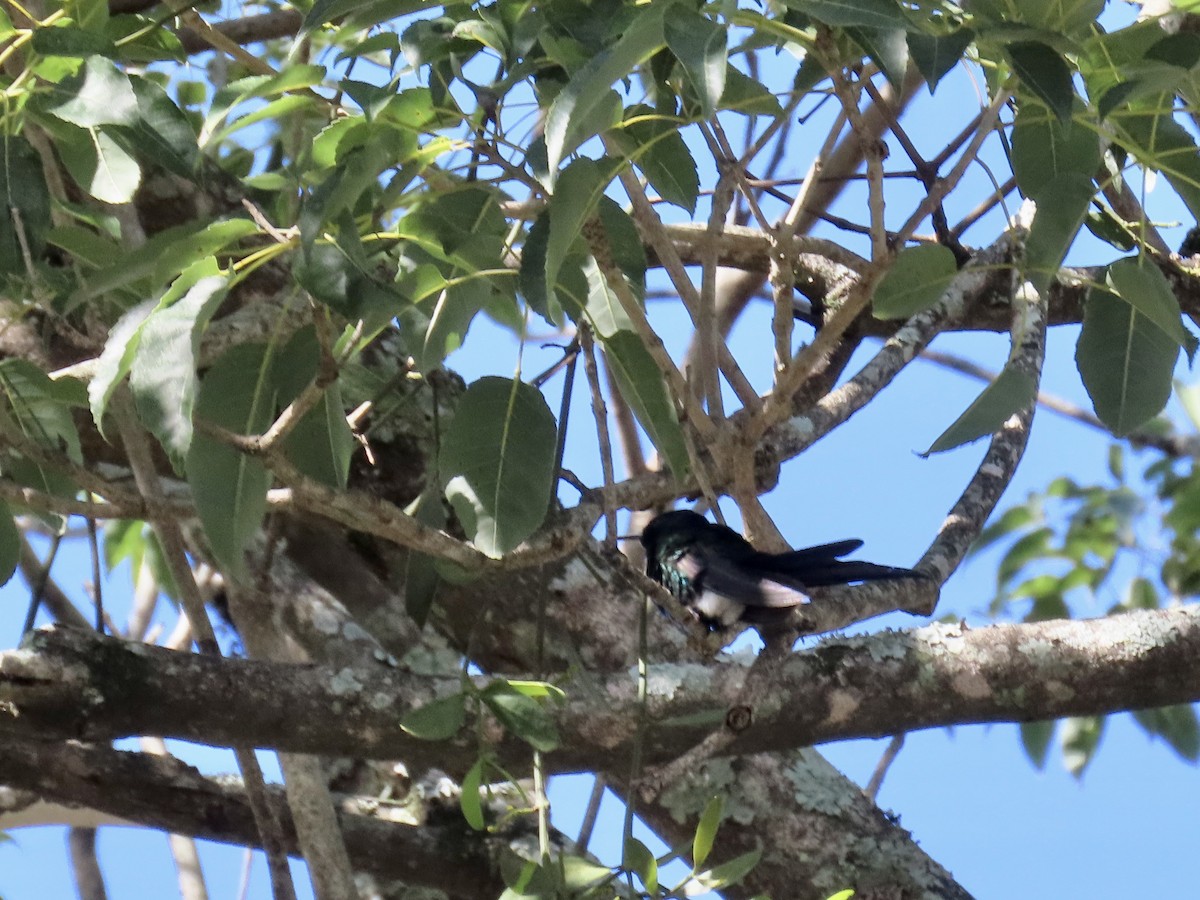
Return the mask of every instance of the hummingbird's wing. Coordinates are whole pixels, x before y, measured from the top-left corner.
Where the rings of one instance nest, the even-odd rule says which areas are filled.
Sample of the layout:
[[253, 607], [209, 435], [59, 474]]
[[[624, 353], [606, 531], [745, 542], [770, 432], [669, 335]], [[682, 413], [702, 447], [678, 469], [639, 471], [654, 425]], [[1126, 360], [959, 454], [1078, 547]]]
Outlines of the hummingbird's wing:
[[862, 540], [851, 539], [779, 554], [757, 553], [748, 563], [769, 576], [773, 575], [788, 581], [794, 581], [805, 587], [829, 586], [862, 581], [920, 577], [925, 577], [911, 569], [881, 565], [863, 561], [838, 559], [862, 546]]
[[786, 608], [809, 602], [809, 597], [797, 588], [773, 579], [759, 571], [747, 568], [717, 552], [707, 552], [701, 547], [692, 547], [675, 560], [674, 567], [693, 584], [696, 595], [713, 594], [745, 606], [777, 609]]

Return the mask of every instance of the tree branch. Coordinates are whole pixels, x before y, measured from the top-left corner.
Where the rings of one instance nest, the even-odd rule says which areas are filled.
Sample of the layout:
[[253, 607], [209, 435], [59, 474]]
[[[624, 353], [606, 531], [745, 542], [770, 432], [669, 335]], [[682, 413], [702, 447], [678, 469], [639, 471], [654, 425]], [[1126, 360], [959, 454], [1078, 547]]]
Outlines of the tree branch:
[[[226, 779], [208, 778], [178, 760], [75, 743], [55, 745], [36, 741], [25, 742], [0, 736], [0, 770], [6, 783], [37, 793], [42, 799], [83, 806], [107, 815], [88, 818], [112, 823], [111, 818], [199, 838], [259, 848], [260, 838], [243, 787]], [[494, 856], [484, 838], [469, 829], [456, 812], [440, 821], [417, 824], [404, 816], [402, 810], [386, 803], [342, 796], [339, 800], [339, 819], [355, 869], [441, 890], [456, 898], [496, 897], [504, 888]], [[300, 852], [283, 790], [273, 785], [267, 789], [268, 799], [283, 824], [285, 849], [293, 857]], [[13, 828], [25, 822], [10, 820], [0, 808], [0, 826]]]
[[[652, 665], [648, 706], [651, 721], [673, 723], [653, 730], [643, 752], [648, 765], [667, 762], [706, 738], [734, 706], [748, 708], [751, 721], [722, 752], [736, 754], [793, 749], [826, 742], [968, 723], [1035, 721], [1200, 701], [1200, 604], [1167, 610], [1141, 611], [1086, 621], [1062, 620], [972, 629], [945, 625], [825, 641], [811, 651], [787, 656], [748, 698], [744, 691], [747, 667], [735, 662]], [[465, 771], [478, 751], [467, 728], [455, 741], [433, 744], [413, 739], [399, 725], [404, 711], [460, 689], [458, 678], [422, 678], [389, 671], [290, 665], [177, 653], [68, 629], [38, 630], [21, 650], [0, 653], [1, 734], [98, 741], [149, 733], [219, 745], [239, 743], [294, 752], [406, 759], [412, 764]], [[566, 705], [555, 711], [562, 743], [547, 759], [551, 771], [623, 771], [636, 732], [637, 683], [628, 672], [588, 676], [592, 689], [571, 691]], [[518, 767], [528, 763], [528, 749], [511, 736], [496, 740], [497, 758]], [[767, 697], [804, 697], [803, 703], [772, 705]]]

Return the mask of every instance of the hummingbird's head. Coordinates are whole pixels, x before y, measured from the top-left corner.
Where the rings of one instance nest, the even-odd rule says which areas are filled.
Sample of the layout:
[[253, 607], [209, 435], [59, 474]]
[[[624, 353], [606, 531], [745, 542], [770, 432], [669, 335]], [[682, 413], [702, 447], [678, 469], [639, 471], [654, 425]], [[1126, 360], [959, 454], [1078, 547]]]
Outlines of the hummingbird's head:
[[691, 510], [676, 510], [661, 514], [652, 520], [644, 529], [640, 537], [642, 544], [648, 555], [652, 556], [667, 535], [677, 535], [685, 538], [702, 532], [712, 526], [704, 516]]

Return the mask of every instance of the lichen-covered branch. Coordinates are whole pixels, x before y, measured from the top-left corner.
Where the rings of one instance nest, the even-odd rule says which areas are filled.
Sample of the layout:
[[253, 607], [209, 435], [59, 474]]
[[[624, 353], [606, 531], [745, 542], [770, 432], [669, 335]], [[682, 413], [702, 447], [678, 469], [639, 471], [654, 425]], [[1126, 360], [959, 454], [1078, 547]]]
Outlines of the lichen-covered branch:
[[[652, 729], [643, 755], [651, 765], [669, 761], [724, 726], [731, 708], [746, 709], [726, 754], [786, 750], [832, 741], [967, 723], [1042, 720], [1200, 701], [1200, 605], [1081, 621], [1063, 620], [972, 629], [944, 625], [828, 641], [779, 661], [751, 692], [746, 690], [747, 667], [735, 662], [660, 664], [650, 668], [648, 710], [651, 720], [674, 724]], [[412, 739], [398, 724], [405, 711], [460, 688], [456, 678], [422, 678], [388, 670], [334, 669], [180, 654], [66, 629], [38, 631], [22, 650], [0, 653], [0, 698], [6, 705], [0, 732], [29, 737], [108, 740], [135, 734], [154, 734], [222, 745], [242, 743], [294, 752], [409, 759], [412, 764], [466, 769], [476, 757], [469, 729], [452, 742], [432, 744]], [[635, 738], [638, 703], [636, 679], [626, 671], [587, 677], [587, 686], [564, 682], [569, 700], [559, 709], [551, 708], [563, 741], [546, 759], [551, 771], [609, 771], [621, 774]], [[527, 765], [528, 751], [509, 734], [495, 743], [499, 759]]]
[[[261, 844], [244, 788], [228, 780], [205, 777], [193, 768], [170, 758], [75, 743], [53, 744], [0, 737], [0, 770], [6, 783], [34, 793], [43, 800], [92, 810], [86, 820], [106, 823], [136, 824], [205, 839], [256, 847]], [[355, 869], [440, 890], [455, 898], [495, 897], [504, 889], [494, 854], [485, 839], [456, 815], [444, 816], [444, 821], [417, 823], [405, 809], [360, 798], [341, 797], [339, 804], [339, 820]], [[286, 851], [294, 857], [299, 849], [283, 789], [271, 786], [267, 793], [272, 807], [283, 824]], [[8, 811], [0, 804], [0, 828], [34, 823], [19, 810]]]

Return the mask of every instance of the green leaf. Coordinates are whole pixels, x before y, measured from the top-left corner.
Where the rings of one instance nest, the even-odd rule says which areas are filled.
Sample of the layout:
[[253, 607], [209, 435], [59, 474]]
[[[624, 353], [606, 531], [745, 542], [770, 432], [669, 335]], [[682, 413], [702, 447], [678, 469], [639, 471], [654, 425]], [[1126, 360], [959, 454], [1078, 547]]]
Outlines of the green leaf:
[[[438, 587], [441, 581], [435, 559], [410, 548], [404, 561], [403, 570], [404, 599], [406, 611], [418, 626], [423, 628], [436, 598]], [[446, 516], [441, 493], [437, 485], [429, 483], [416, 500], [404, 511], [423, 525], [440, 529], [446, 525]]]
[[675, 122], [660, 119], [652, 108], [638, 104], [626, 111], [625, 120], [621, 127], [612, 131], [610, 135], [623, 154], [633, 160], [643, 173], [650, 185], [663, 199], [680, 207], [694, 215], [699, 188], [699, 179], [696, 164]]
[[1200, 727], [1194, 707], [1184, 704], [1147, 710], [1133, 711], [1133, 717], [1150, 735], [1163, 738], [1180, 757], [1190, 762], [1196, 762], [1200, 757]]
[[558, 327], [562, 326], [562, 309], [555, 296], [555, 292], [548, 291], [545, 276], [545, 266], [549, 229], [549, 213], [543, 210], [528, 230], [521, 248], [520, 267], [518, 274], [518, 291], [532, 309], [544, 318], [550, 326]]
[[847, 34], [877, 65], [894, 88], [898, 89], [902, 87], [908, 61], [908, 47], [905, 30], [901, 28], [852, 27], [847, 29]]
[[0, 499], [0, 587], [8, 582], [15, 572], [19, 562], [21, 547], [21, 540], [20, 533], [10, 509], [4, 501]]
[[999, 519], [990, 523], [981, 531], [979, 536], [973, 543], [969, 552], [972, 555], [978, 554], [988, 547], [1011, 534], [1032, 524], [1036, 519], [1035, 515], [1028, 505], [1022, 505], [1011, 508], [1001, 515]]
[[[340, 489], [346, 486], [351, 456], [358, 445], [346, 420], [339, 382], [327, 384], [317, 405], [302, 418], [283, 442], [283, 448], [288, 458], [302, 473], [329, 486]], [[296, 332], [280, 352], [271, 370], [280, 408], [292, 403], [317, 375], [320, 357], [319, 347], [313, 326], [308, 326]]]
[[882, 319], [906, 319], [933, 306], [947, 289], [957, 273], [955, 256], [948, 248], [932, 243], [903, 249], [876, 289], [872, 304], [875, 316]]
[[1011, 546], [997, 568], [997, 585], [1003, 585], [1010, 581], [1028, 562], [1050, 555], [1050, 542], [1053, 532], [1047, 528], [1040, 528], [1024, 535]]
[[693, 871], [698, 871], [707, 859], [712, 849], [716, 834], [722, 818], [724, 809], [724, 799], [718, 794], [712, 798], [707, 804], [699, 819], [693, 841], [692, 853]]
[[679, 61], [700, 104], [702, 117], [709, 118], [714, 114], [724, 89], [727, 65], [727, 29], [705, 16], [691, 10], [681, 4], [675, 6], [663, 21], [663, 33], [667, 46]]
[[89, 57], [94, 54], [115, 55], [116, 49], [112, 41], [105, 35], [70, 24], [53, 27], [41, 27], [34, 30], [31, 42], [32, 50], [45, 56], [80, 57]]
[[853, 889], [846, 889], [836, 893], [836, 894], [830, 896], [827, 900], [850, 900], [850, 898], [854, 896], [855, 892]]
[[55, 128], [56, 148], [64, 164], [77, 184], [91, 196], [103, 202], [117, 204], [127, 203], [131, 200], [141, 181], [141, 170], [133, 156], [106, 130], [97, 128], [62, 128]]
[[544, 752], [550, 752], [560, 744], [558, 731], [553, 719], [540, 702], [499, 682], [489, 686], [481, 695], [483, 700], [509, 732], [523, 740], [535, 749]]
[[[235, 573], [245, 572], [244, 551], [260, 529], [266, 510], [266, 497], [271, 478], [262, 461], [199, 432], [187, 448], [185, 469], [198, 514], [214, 556], [223, 567]], [[270, 374], [271, 356], [266, 344], [244, 344], [235, 346], [221, 356], [205, 375], [196, 405], [196, 416], [239, 434], [248, 435], [259, 434], [270, 425], [274, 411], [275, 391]]]
[[400, 725], [403, 730], [421, 740], [438, 741], [448, 740], [456, 735], [462, 727], [466, 719], [465, 697], [461, 692], [433, 701], [408, 712], [401, 720]]
[[1200, 149], [1186, 129], [1172, 118], [1175, 109], [1166, 105], [1157, 115], [1149, 115], [1143, 112], [1119, 118], [1119, 124], [1128, 137], [1121, 144], [1145, 165], [1161, 172], [1187, 206], [1193, 217], [1200, 218]]
[[1178, 345], [1188, 351], [1189, 358], [1196, 350], [1197, 339], [1183, 326], [1179, 303], [1169, 283], [1158, 267], [1148, 258], [1141, 256], [1118, 260], [1109, 266], [1106, 281], [1109, 290], [1122, 298]]
[[935, 92], [938, 83], [963, 57], [967, 48], [975, 38], [974, 32], [968, 28], [962, 28], [947, 35], [935, 36], [913, 31], [907, 34], [908, 51], [915, 65], [927, 83], [931, 94]]
[[1106, 718], [1101, 717], [1071, 717], [1063, 720], [1061, 735], [1064, 764], [1069, 772], [1077, 778], [1081, 778], [1084, 770], [1093, 758], [1103, 734]]
[[283, 442], [283, 450], [299, 471], [317, 481], [338, 489], [346, 487], [351, 459], [358, 445], [348, 425], [339, 384], [335, 382], [326, 387], [318, 404], [302, 418]]
[[483, 831], [486, 825], [483, 813], [481, 795], [482, 776], [484, 760], [479, 758], [464, 777], [461, 783], [460, 804], [464, 817], [470, 827], [477, 831]]
[[609, 180], [604, 167], [600, 162], [585, 158], [574, 161], [562, 172], [548, 206], [549, 226], [545, 256], [545, 284], [549, 287], [556, 286], [560, 269], [572, 247], [576, 242], [584, 224], [592, 215]]
[[619, 331], [602, 339], [606, 364], [613, 373], [624, 397], [632, 409], [636, 417], [668, 464], [677, 478], [685, 477], [690, 465], [684, 436], [673, 404], [656, 364], [637, 335], [629, 331]]
[[216, 147], [236, 133], [264, 121], [277, 123], [289, 116], [306, 111], [311, 111], [320, 107], [321, 101], [307, 94], [285, 94], [253, 109], [249, 112], [229, 121], [223, 126], [208, 134], [203, 135], [203, 143], [206, 148]]
[[999, 375], [931, 446], [923, 456], [956, 448], [997, 431], [1009, 417], [1025, 408], [1035, 399], [1038, 383], [1027, 373], [1006, 366]]
[[566, 699], [566, 694], [562, 689], [551, 683], [542, 681], [505, 679], [505, 684], [511, 689], [528, 697], [537, 699], [552, 698], [556, 700], [562, 700]]
[[1045, 721], [1021, 723], [1019, 727], [1022, 746], [1031, 763], [1040, 771], [1044, 768], [1050, 744], [1056, 729], [1056, 721]]
[[53, 453], [65, 453], [73, 462], [82, 463], [81, 445], [71, 412], [72, 407], [80, 405], [81, 398], [76, 392], [79, 383], [71, 378], [56, 382], [37, 366], [23, 359], [14, 357], [0, 361], [0, 396], [5, 400], [19, 428], [24, 435]]
[[157, 304], [150, 299], [125, 312], [112, 327], [98, 360], [91, 380], [88, 385], [89, 404], [95, 425], [105, 435], [104, 415], [113, 392], [119, 384], [128, 374], [140, 340], [142, 326]]
[[447, 284], [437, 297], [431, 311], [422, 349], [418, 364], [421, 371], [428, 371], [440, 365], [446, 356], [461, 346], [473, 319], [494, 298], [490, 282], [484, 278], [469, 277]]
[[[613, 874], [611, 868], [578, 856], [560, 856], [562, 872], [561, 882], [568, 892], [550, 891], [547, 896], [580, 896], [583, 891], [603, 881], [611, 880]], [[547, 866], [556, 867], [555, 862], [550, 862]]]
[[1054, 181], [1042, 187], [1036, 200], [1037, 208], [1026, 243], [1025, 266], [1028, 280], [1040, 294], [1044, 295], [1054, 281], [1068, 250], [1078, 234], [1095, 190], [1089, 176], [1067, 172]]
[[565, 154], [573, 147], [608, 123], [598, 120], [597, 114], [609, 100], [611, 85], [626, 76], [664, 45], [663, 20], [667, 7], [673, 4], [655, 3], [643, 7], [614, 44], [595, 56], [574, 75], [552, 103], [547, 113], [544, 130], [547, 156], [548, 182], [552, 185]]
[[1019, 41], [1008, 45], [1006, 49], [1014, 70], [1021, 80], [1023, 85], [1027, 87], [1052, 110], [1060, 122], [1067, 123], [1070, 119], [1074, 98], [1070, 67], [1064, 58], [1049, 45], [1035, 41]]
[[201, 131], [201, 144], [206, 144], [233, 108], [249, 100], [270, 98], [320, 85], [327, 74], [323, 66], [294, 64], [273, 75], [256, 75], [244, 77], [228, 84], [219, 90], [215, 96]]
[[727, 69], [725, 87], [719, 108], [737, 112], [747, 115], [760, 115], [773, 116], [781, 114], [782, 109], [776, 97], [758, 80], [749, 77], [735, 67], [731, 66]]
[[739, 882], [755, 868], [762, 856], [761, 848], [743, 854], [728, 862], [696, 875], [695, 880], [709, 890], [719, 890]]
[[1018, 185], [1025, 196], [1038, 200], [1041, 189], [1070, 174], [1089, 176], [1099, 170], [1101, 155], [1098, 135], [1093, 129], [1076, 125], [1068, 129], [1059, 120], [1048, 115], [1045, 109], [1035, 104], [1023, 104], [1018, 111], [1013, 133], [1012, 162]]
[[[0, 273], [25, 275], [32, 264], [40, 259], [51, 224], [49, 195], [39, 156], [25, 140], [14, 136], [4, 136], [0, 156], [0, 196], [4, 205], [0, 210]], [[28, 247], [29, 261], [24, 255]]]
[[1137, 245], [1137, 239], [1134, 230], [1137, 226], [1126, 222], [1120, 218], [1106, 205], [1099, 209], [1089, 208], [1083, 224], [1093, 236], [1122, 252], [1133, 250]]
[[52, 88], [47, 111], [62, 120], [83, 128], [90, 128], [102, 125], [130, 125], [136, 122], [138, 115], [137, 100], [128, 77], [109, 60], [101, 56], [89, 56], [77, 74]]
[[1150, 420], [1164, 408], [1171, 391], [1171, 380], [1179, 350], [1178, 344], [1132, 304], [1107, 290], [1091, 287], [1085, 302], [1083, 324], [1076, 350], [1076, 363], [1097, 415], [1117, 436], [1127, 434]]
[[883, 28], [903, 27], [907, 24], [899, 5], [891, 0], [786, 0], [786, 5], [810, 16], [828, 25], [837, 27], [860, 26]]
[[199, 153], [196, 134], [189, 119], [170, 98], [164, 89], [146, 78], [135, 77], [130, 80], [138, 105], [137, 121], [130, 127], [112, 126], [112, 132], [126, 139], [126, 150], [146, 161], [154, 163], [175, 174], [185, 178], [193, 177], [194, 169]]
[[439, 472], [447, 496], [476, 547], [489, 556], [499, 557], [515, 548], [538, 529], [548, 512], [554, 479], [554, 459], [557, 431], [555, 420], [539, 390], [520, 381], [488, 376], [473, 383], [461, 397], [454, 419], [444, 435], [439, 460]]
[[655, 896], [658, 891], [658, 867], [655, 855], [638, 839], [630, 837], [625, 841], [623, 860], [622, 864], [625, 869], [636, 874], [642, 882], [645, 892], [651, 896]]
[[92, 273], [68, 298], [66, 308], [70, 311], [89, 301], [108, 293], [124, 289], [136, 290], [139, 302], [146, 294], [156, 293], [166, 285], [177, 282], [177, 275], [199, 260], [216, 253], [231, 243], [257, 232], [257, 226], [248, 219], [230, 219], [207, 223], [199, 228], [191, 224], [167, 230], [150, 238], [141, 247], [123, 254], [111, 265]]
[[143, 324], [130, 369], [130, 383], [141, 420], [162, 444], [175, 462], [184, 459], [192, 438], [191, 416], [196, 394], [196, 366], [201, 334], [228, 290], [229, 280], [211, 257], [192, 265], [182, 273]]

